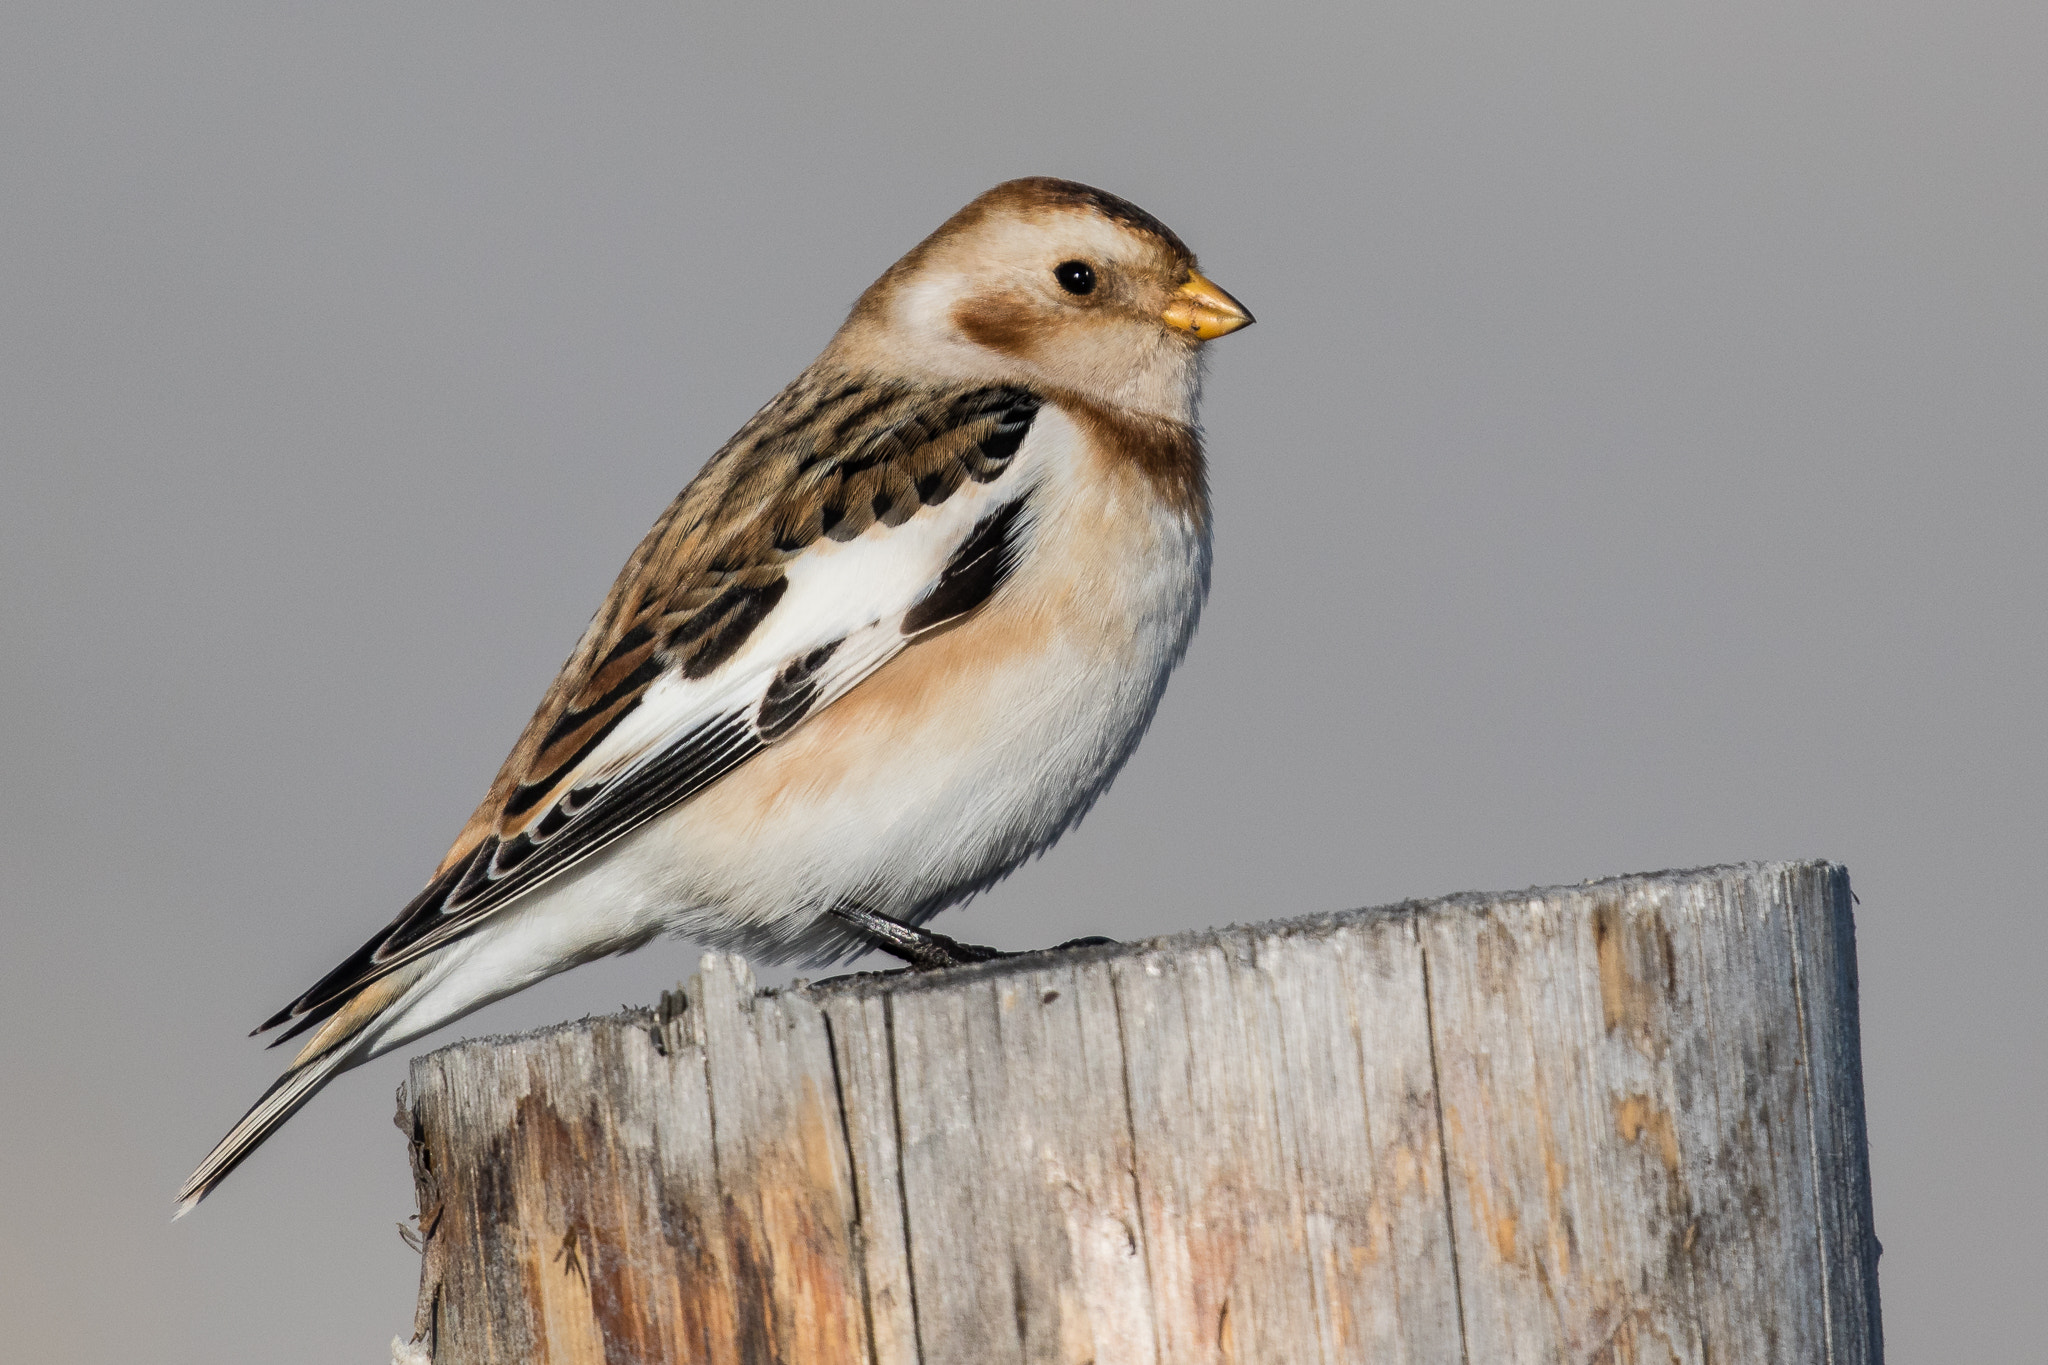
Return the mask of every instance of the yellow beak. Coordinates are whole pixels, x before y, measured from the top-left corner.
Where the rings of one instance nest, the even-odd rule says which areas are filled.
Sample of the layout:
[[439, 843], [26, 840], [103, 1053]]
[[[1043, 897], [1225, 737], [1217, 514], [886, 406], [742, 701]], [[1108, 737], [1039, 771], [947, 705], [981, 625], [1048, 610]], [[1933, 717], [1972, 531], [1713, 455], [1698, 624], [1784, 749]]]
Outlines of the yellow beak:
[[1226, 335], [1254, 322], [1253, 316], [1232, 296], [1196, 271], [1190, 270], [1187, 282], [1178, 289], [1161, 316], [1163, 322], [1170, 327], [1185, 331], [1204, 341]]

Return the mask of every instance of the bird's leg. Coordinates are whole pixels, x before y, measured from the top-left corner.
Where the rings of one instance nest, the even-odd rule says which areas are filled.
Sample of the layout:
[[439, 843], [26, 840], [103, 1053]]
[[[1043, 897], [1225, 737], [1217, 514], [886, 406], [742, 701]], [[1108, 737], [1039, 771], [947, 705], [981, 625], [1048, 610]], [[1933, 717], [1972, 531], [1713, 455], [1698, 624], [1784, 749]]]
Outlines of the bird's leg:
[[834, 905], [830, 911], [868, 940], [871, 945], [904, 961], [916, 970], [933, 970], [988, 961], [1012, 955], [992, 948], [962, 943], [947, 936], [915, 927], [888, 916], [853, 903], [842, 902]]

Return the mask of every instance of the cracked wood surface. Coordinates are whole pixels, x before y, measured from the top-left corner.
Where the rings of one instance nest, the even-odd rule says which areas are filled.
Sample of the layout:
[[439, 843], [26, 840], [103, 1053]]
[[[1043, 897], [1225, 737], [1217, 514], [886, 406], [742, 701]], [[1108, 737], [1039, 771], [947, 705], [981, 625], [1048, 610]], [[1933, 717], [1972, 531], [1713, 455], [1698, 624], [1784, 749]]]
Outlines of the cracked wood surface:
[[1861, 1085], [1851, 896], [1842, 868], [1813, 863], [1749, 865], [1419, 903], [1014, 960], [938, 974], [861, 976], [762, 994], [741, 960], [716, 954], [661, 1008], [447, 1048], [415, 1062], [398, 1118], [410, 1136], [425, 1250], [415, 1339], [403, 1358], [472, 1362], [1218, 1363], [1223, 1362], [1873, 1362], [1881, 1353]]

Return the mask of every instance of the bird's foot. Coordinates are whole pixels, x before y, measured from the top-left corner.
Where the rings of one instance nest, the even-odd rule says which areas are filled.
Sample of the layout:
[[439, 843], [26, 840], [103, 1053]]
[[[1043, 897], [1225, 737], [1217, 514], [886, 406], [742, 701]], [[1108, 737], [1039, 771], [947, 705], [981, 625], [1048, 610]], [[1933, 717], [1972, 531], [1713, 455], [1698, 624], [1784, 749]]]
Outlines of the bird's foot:
[[[931, 971], [1025, 955], [962, 942], [945, 935], [922, 929], [857, 905], [840, 904], [830, 912], [845, 922], [876, 948], [893, 955], [919, 971]], [[1053, 951], [1112, 944], [1116, 941], [1100, 936], [1089, 936], [1060, 943]]]
[[994, 960], [1009, 955], [993, 948], [963, 943], [944, 935], [921, 929], [858, 905], [842, 903], [833, 907], [831, 913], [851, 927], [874, 947], [895, 956], [916, 970], [928, 971]]

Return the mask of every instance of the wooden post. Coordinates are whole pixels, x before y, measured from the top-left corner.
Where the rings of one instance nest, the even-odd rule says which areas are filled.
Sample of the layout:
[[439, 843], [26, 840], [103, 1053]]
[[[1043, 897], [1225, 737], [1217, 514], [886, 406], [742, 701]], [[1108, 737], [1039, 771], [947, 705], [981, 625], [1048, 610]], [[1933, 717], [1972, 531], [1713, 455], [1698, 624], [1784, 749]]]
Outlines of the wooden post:
[[1881, 1346], [1861, 1082], [1850, 887], [1842, 868], [1811, 863], [1752, 865], [1418, 903], [923, 974], [855, 977], [761, 994], [740, 959], [715, 954], [662, 1008], [448, 1048], [415, 1062], [399, 1113], [413, 1145], [425, 1251], [416, 1337], [394, 1359], [470, 1362], [1256, 1363], [1333, 1362], [1878, 1362]]

